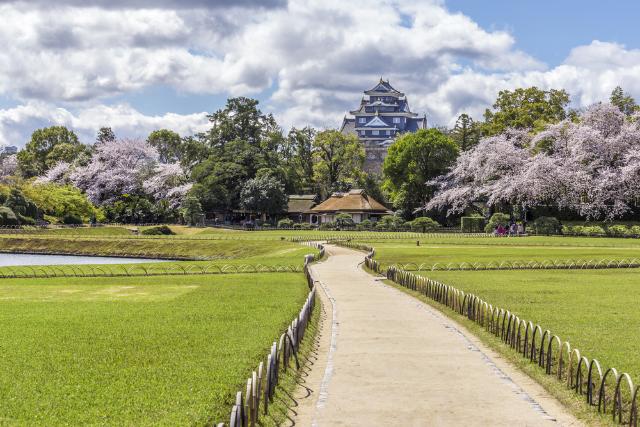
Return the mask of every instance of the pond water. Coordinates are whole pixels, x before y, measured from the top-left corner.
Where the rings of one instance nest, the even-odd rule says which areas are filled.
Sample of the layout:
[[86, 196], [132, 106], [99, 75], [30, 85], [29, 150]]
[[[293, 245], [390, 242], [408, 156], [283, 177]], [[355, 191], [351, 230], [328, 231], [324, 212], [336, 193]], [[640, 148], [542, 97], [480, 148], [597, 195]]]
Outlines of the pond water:
[[83, 264], [130, 264], [137, 263], [160, 262], [167, 261], [156, 259], [109, 257], [92, 256], [58, 255], [15, 254], [5, 253], [0, 253], [0, 267], [7, 266], [45, 265], [60, 265]]

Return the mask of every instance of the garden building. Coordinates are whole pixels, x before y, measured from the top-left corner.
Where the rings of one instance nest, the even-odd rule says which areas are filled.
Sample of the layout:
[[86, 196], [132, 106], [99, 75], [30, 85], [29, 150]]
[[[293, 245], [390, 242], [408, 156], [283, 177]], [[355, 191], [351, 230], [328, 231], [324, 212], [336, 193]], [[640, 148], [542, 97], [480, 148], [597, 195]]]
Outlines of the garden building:
[[365, 220], [377, 221], [382, 216], [392, 214], [384, 205], [371, 197], [362, 189], [355, 189], [348, 192], [340, 193], [341, 192], [334, 193], [326, 200], [310, 210], [310, 219], [311, 223], [319, 224], [331, 222], [335, 221], [336, 215], [343, 213], [349, 214], [355, 223], [359, 223]]
[[381, 78], [378, 84], [370, 90], [365, 91], [358, 109], [349, 112], [352, 117], [345, 116], [340, 129], [342, 133], [356, 135], [364, 146], [366, 155], [364, 168], [368, 173], [380, 173], [388, 148], [397, 136], [405, 132], [413, 132], [427, 127], [426, 116], [420, 117], [415, 113], [411, 111], [405, 94], [397, 90], [390, 85], [389, 80], [385, 81]]
[[295, 222], [308, 223], [310, 222], [311, 209], [317, 204], [318, 196], [316, 195], [289, 195], [288, 198], [287, 213], [287, 217]]

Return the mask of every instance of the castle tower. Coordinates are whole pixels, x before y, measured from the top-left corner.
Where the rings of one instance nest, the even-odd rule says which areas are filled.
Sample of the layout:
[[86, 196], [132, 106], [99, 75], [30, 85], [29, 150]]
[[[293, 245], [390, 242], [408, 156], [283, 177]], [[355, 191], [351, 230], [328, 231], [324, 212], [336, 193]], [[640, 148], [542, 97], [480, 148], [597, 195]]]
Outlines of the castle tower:
[[386, 81], [381, 78], [378, 84], [370, 90], [365, 91], [358, 109], [348, 112], [352, 117], [345, 116], [340, 131], [346, 134], [355, 134], [364, 145], [366, 156], [364, 168], [368, 173], [381, 174], [383, 161], [387, 154], [388, 148], [397, 136], [405, 132], [414, 132], [427, 126], [426, 116], [420, 117], [415, 113], [411, 113], [405, 94], [396, 90]]

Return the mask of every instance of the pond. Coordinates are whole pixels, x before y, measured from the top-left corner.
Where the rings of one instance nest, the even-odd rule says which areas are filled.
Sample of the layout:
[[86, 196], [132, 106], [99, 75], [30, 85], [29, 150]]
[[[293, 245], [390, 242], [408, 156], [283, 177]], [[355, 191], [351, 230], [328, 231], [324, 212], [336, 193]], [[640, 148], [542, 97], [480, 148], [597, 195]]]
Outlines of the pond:
[[90, 256], [64, 255], [49, 255], [27, 254], [22, 254], [0, 253], [0, 267], [11, 266], [44, 265], [100, 264], [126, 264], [156, 262], [164, 262], [165, 260], [142, 258], [128, 258], [112, 257]]

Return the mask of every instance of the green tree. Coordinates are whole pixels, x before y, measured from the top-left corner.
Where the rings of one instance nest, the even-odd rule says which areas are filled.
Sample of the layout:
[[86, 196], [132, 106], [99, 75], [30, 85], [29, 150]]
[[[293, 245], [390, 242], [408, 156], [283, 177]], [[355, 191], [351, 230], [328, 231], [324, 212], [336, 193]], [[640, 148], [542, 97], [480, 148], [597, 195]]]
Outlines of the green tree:
[[211, 147], [221, 147], [235, 140], [241, 140], [246, 142], [253, 147], [261, 147], [266, 135], [270, 132], [277, 128], [277, 123], [271, 114], [267, 115], [263, 114], [258, 108], [259, 101], [250, 98], [242, 97], [228, 99], [225, 107], [208, 116], [209, 120], [212, 124], [212, 128], [207, 135], [208, 140]]
[[564, 90], [553, 89], [546, 91], [533, 87], [528, 88], [519, 88], [512, 91], [506, 90], [500, 91], [497, 99], [493, 106], [494, 111], [487, 109], [484, 115], [485, 121], [481, 126], [482, 134], [486, 136], [496, 135], [504, 132], [507, 128], [526, 129], [540, 128], [547, 124], [559, 122], [567, 117], [566, 108], [569, 102], [569, 94]]
[[617, 86], [612, 92], [610, 98], [611, 103], [619, 108], [621, 112], [628, 116], [639, 110], [638, 109], [638, 106], [635, 101], [634, 98], [624, 92], [620, 86]]
[[313, 141], [314, 175], [314, 180], [322, 195], [326, 196], [335, 190], [344, 190], [345, 186], [362, 184], [366, 175], [362, 169], [364, 162], [365, 153], [362, 145], [354, 135], [345, 135], [336, 130], [325, 130], [317, 134]]
[[113, 142], [117, 139], [116, 138], [115, 134], [111, 128], [112, 127], [101, 127], [98, 132], [96, 138], [96, 144], [99, 144], [107, 142]]
[[195, 166], [192, 173], [192, 177], [195, 183], [192, 190], [193, 195], [197, 196], [205, 210], [210, 211], [225, 211], [234, 209], [239, 206], [240, 193], [243, 183], [250, 179], [245, 168], [241, 165], [233, 162], [223, 161], [219, 161], [212, 156], [203, 162]]
[[182, 160], [181, 159], [182, 139], [178, 133], [167, 129], [161, 129], [151, 132], [147, 139], [147, 142], [158, 150], [159, 158], [162, 163], [170, 163]]
[[465, 151], [476, 145], [479, 141], [480, 137], [479, 126], [470, 116], [463, 112], [458, 118], [453, 129], [450, 131], [450, 136], [458, 146], [461, 151]]
[[294, 127], [289, 132], [282, 151], [283, 157], [287, 170], [288, 176], [288, 180], [297, 184], [297, 188], [293, 192], [304, 192], [315, 191], [313, 177], [313, 143], [316, 133], [315, 129], [308, 127], [298, 129]]
[[5, 206], [9, 207], [17, 216], [20, 222], [24, 223], [27, 218], [36, 219], [40, 218], [40, 211], [35, 203], [31, 199], [27, 198], [21, 190], [17, 188], [12, 188], [8, 197], [5, 203]]
[[267, 215], [272, 215], [281, 213], [286, 209], [288, 198], [284, 190], [284, 185], [274, 177], [269, 175], [264, 175], [248, 180], [242, 187], [240, 198], [240, 205], [243, 209], [261, 214], [263, 221]]
[[[190, 160], [186, 162], [191, 171], [192, 179], [195, 183], [193, 194], [197, 196], [206, 210], [231, 210], [239, 207], [240, 191], [244, 183], [255, 177], [259, 170], [268, 170], [269, 175], [283, 177], [281, 181], [286, 182], [287, 173], [282, 163], [282, 151], [285, 141], [281, 130], [271, 115], [265, 115], [258, 108], [258, 101], [243, 97], [229, 99], [225, 107], [208, 116], [213, 126], [209, 131], [185, 143], [192, 152], [189, 155]], [[203, 160], [199, 161], [194, 157], [199, 154]]]
[[22, 186], [22, 190], [25, 196], [32, 201], [42, 210], [44, 214], [62, 219], [66, 216], [72, 215], [83, 218], [87, 220], [94, 216], [102, 217], [102, 215], [99, 211], [87, 198], [88, 197], [75, 187], [68, 185], [61, 185], [52, 183], [35, 184], [32, 183]]
[[188, 195], [185, 200], [182, 206], [182, 215], [186, 222], [190, 225], [198, 225], [203, 217], [203, 212], [202, 207], [198, 198], [193, 195]]
[[205, 134], [200, 134], [193, 136], [185, 137], [181, 144], [181, 164], [185, 169], [190, 171], [198, 164], [209, 157], [211, 153]]
[[31, 177], [44, 174], [50, 167], [61, 161], [72, 163], [81, 153], [85, 152], [87, 148], [79, 142], [75, 133], [62, 126], [53, 126], [34, 131], [29, 142], [26, 144], [25, 148], [18, 153], [18, 162], [20, 170], [25, 177]]
[[416, 208], [424, 206], [433, 195], [434, 187], [427, 185], [427, 182], [445, 173], [455, 160], [458, 153], [458, 149], [455, 143], [447, 136], [437, 129], [421, 129], [414, 133], [407, 133], [398, 138], [390, 147], [383, 165], [383, 172], [384, 180], [383, 187], [388, 193], [394, 208], [401, 209], [406, 218], [410, 217]]

